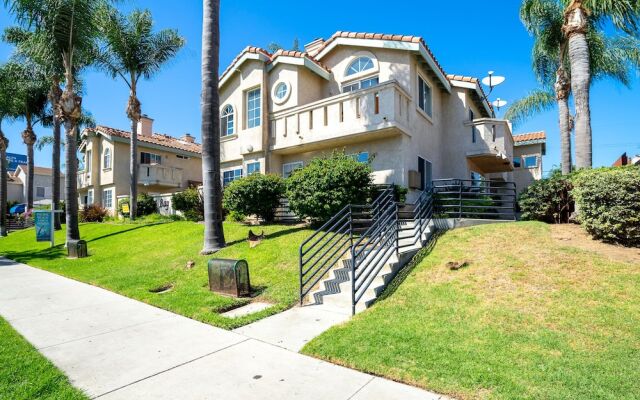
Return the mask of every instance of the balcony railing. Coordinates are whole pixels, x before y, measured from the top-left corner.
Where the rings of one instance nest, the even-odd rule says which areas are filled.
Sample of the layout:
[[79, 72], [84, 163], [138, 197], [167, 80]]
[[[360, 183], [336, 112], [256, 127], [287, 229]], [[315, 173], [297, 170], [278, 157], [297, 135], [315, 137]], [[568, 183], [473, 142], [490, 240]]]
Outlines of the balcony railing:
[[348, 139], [364, 133], [379, 132], [403, 132], [410, 136], [409, 119], [410, 96], [400, 86], [396, 81], [389, 81], [382, 84], [365, 89], [334, 96], [288, 110], [274, 113], [271, 118], [271, 149], [276, 150], [310, 144], [317, 144], [323, 141], [339, 138]]
[[77, 186], [80, 190], [80, 188], [85, 188], [91, 185], [91, 173], [82, 171], [79, 171], [77, 177]]
[[141, 164], [139, 167], [138, 183], [147, 186], [157, 185], [155, 186], [179, 187], [181, 186], [183, 173], [182, 169], [178, 168], [164, 166], [159, 164]]

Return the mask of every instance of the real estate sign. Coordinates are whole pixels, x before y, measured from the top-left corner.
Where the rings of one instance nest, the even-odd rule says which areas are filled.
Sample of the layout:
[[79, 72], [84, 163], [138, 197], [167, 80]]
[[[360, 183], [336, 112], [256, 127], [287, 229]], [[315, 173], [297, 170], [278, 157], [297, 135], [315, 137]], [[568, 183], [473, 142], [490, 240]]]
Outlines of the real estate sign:
[[34, 213], [34, 222], [36, 233], [36, 239], [38, 242], [47, 241], [53, 241], [53, 235], [54, 231], [53, 226], [53, 213], [49, 210], [35, 210]]
[[26, 165], [27, 163], [27, 156], [25, 155], [10, 153], [6, 153], [9, 171], [14, 171], [18, 166], [19, 165]]

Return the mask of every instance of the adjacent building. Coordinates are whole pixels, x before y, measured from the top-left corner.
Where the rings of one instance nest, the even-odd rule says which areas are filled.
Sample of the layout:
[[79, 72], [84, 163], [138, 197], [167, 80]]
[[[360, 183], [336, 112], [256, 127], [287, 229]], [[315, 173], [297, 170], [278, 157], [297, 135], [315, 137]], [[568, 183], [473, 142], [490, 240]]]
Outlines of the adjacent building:
[[[53, 189], [52, 168], [34, 166], [33, 199], [35, 204], [51, 204]], [[22, 203], [27, 201], [28, 179], [27, 165], [19, 164], [13, 173], [9, 175], [8, 186], [8, 201], [18, 202]], [[65, 176], [61, 172], [60, 181], [61, 194], [63, 193]]]
[[543, 174], [543, 156], [546, 155], [546, 133], [543, 131], [514, 135], [514, 156], [513, 160], [514, 166], [514, 180], [519, 193], [530, 185], [534, 180], [542, 179]]
[[[198, 186], [202, 183], [201, 145], [195, 142], [194, 136], [186, 134], [179, 138], [153, 132], [153, 119], [143, 115], [138, 124], [138, 193], [147, 193], [153, 195], [172, 193], [183, 190], [191, 186]], [[99, 204], [114, 213], [117, 208], [117, 198], [128, 197], [130, 189], [130, 132], [103, 126], [82, 130], [80, 151], [83, 155], [84, 165], [77, 178], [81, 206], [91, 204]]]
[[615, 167], [631, 165], [640, 165], [640, 155], [637, 155], [632, 157], [628, 156], [626, 152], [625, 152], [611, 165]]
[[327, 40], [318, 39], [306, 45], [304, 52], [280, 50], [272, 54], [262, 48], [246, 47], [233, 61], [220, 77], [222, 175], [224, 184], [253, 172], [277, 173], [285, 177], [317, 156], [335, 150], [343, 150], [362, 162], [371, 161], [376, 183], [393, 183], [410, 188], [410, 198], [436, 178], [482, 179], [514, 181], [514, 139], [509, 121], [497, 118], [477, 78], [447, 74], [421, 37], [414, 36], [337, 32]]

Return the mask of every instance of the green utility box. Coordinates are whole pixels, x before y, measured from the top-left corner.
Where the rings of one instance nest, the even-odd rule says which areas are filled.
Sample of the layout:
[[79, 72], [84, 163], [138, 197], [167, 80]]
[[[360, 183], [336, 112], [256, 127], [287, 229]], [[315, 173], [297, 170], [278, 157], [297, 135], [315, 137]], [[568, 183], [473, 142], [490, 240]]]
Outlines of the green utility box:
[[248, 263], [244, 260], [218, 259], [211, 259], [208, 263], [208, 269], [209, 287], [211, 291], [222, 294], [238, 297], [250, 295], [251, 289], [249, 276]]
[[68, 258], [83, 258], [87, 257], [87, 244], [85, 240], [71, 240], [67, 242]]

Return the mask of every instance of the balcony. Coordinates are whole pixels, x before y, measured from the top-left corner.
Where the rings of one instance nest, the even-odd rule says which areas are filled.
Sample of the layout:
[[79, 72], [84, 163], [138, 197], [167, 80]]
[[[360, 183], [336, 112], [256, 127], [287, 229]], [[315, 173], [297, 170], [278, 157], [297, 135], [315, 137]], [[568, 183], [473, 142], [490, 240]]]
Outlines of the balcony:
[[476, 128], [476, 142], [465, 146], [467, 160], [473, 170], [482, 173], [497, 173], [513, 171], [514, 168], [512, 163], [513, 153], [513, 140], [510, 127], [505, 120], [483, 118], [474, 120], [464, 125]]
[[282, 154], [315, 150], [404, 134], [410, 136], [409, 119], [410, 96], [400, 86], [396, 81], [390, 81], [379, 85], [365, 89], [337, 95], [308, 104], [272, 114], [271, 119], [271, 140], [270, 147], [274, 152]]
[[77, 175], [77, 188], [80, 189], [85, 188], [91, 185], [91, 174], [90, 172], [80, 171]]
[[139, 171], [138, 180], [139, 184], [146, 186], [180, 187], [181, 188], [183, 172], [180, 168], [169, 167], [158, 164], [141, 164], [139, 167]]

